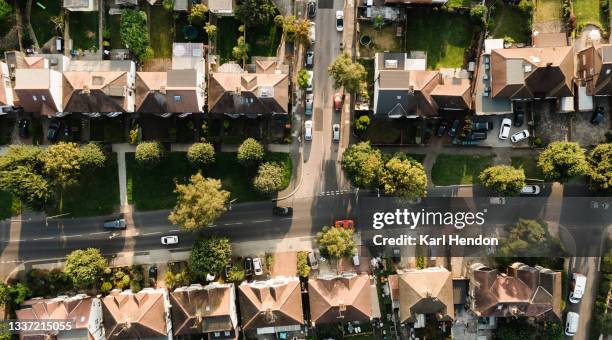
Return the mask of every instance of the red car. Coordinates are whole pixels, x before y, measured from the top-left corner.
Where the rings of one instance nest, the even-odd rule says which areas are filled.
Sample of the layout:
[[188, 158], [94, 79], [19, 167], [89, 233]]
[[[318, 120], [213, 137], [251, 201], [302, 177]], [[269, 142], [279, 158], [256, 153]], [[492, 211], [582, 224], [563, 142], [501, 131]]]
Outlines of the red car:
[[337, 228], [354, 229], [354, 227], [355, 225], [353, 220], [339, 220], [335, 221], [335, 227]]
[[339, 112], [342, 108], [342, 95], [339, 93], [335, 93], [334, 98], [334, 107], [335, 111]]

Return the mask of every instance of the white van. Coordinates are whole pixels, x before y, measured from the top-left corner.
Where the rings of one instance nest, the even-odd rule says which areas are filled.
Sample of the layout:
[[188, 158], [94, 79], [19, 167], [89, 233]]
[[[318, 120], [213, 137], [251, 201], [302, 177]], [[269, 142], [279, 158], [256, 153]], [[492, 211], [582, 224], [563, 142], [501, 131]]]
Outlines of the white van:
[[585, 291], [586, 283], [586, 276], [582, 274], [578, 273], [573, 273], [573, 275], [570, 289], [571, 289], [569, 296], [569, 301], [572, 303], [579, 303]]
[[578, 328], [579, 320], [579, 314], [574, 312], [568, 312], [566, 317], [566, 321], [565, 334], [568, 336], [574, 336], [576, 333]]

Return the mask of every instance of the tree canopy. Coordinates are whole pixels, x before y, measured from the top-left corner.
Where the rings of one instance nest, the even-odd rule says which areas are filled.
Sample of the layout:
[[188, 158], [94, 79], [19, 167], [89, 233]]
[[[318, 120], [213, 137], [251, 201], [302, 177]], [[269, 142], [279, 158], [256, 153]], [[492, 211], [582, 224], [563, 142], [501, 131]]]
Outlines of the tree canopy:
[[269, 195], [278, 191], [282, 189], [283, 179], [283, 168], [280, 164], [273, 162], [267, 162], [260, 165], [258, 172], [253, 182], [254, 188], [259, 192], [266, 195]]
[[0, 20], [6, 20], [7, 18], [13, 11], [12, 7], [5, 1], [7, 0], [0, 0]]
[[309, 75], [307, 70], [305, 69], [301, 69], [298, 73], [297, 77], [297, 81], [300, 88], [305, 89], [308, 87], [309, 81]]
[[80, 173], [82, 159], [80, 149], [76, 143], [67, 142], [60, 142], [47, 148], [43, 154], [44, 168], [45, 172], [49, 175], [52, 181], [56, 182], [59, 186], [64, 187], [75, 183]]
[[612, 189], [612, 143], [598, 145], [592, 150], [588, 158], [589, 168], [589, 175], [591, 188], [598, 190], [607, 190]]
[[415, 198], [425, 196], [427, 187], [427, 176], [423, 167], [420, 163], [411, 159], [401, 159], [398, 157], [392, 157], [385, 165], [381, 174], [380, 181], [385, 193], [408, 198]]
[[242, 61], [243, 65], [248, 56], [248, 55], [250, 48], [249, 44], [246, 43], [244, 36], [239, 36], [241, 37], [238, 37], [236, 46], [233, 47], [232, 52], [232, 56], [237, 60]]
[[193, 143], [189, 148], [187, 152], [187, 156], [190, 162], [195, 165], [201, 167], [205, 166], [214, 162], [215, 160], [215, 151], [213, 145], [209, 143]]
[[316, 237], [319, 248], [322, 254], [333, 258], [338, 258], [351, 256], [354, 254], [355, 246], [353, 238], [354, 233], [352, 229], [331, 227], [325, 226], [321, 231], [317, 233]]
[[106, 259], [101, 254], [99, 249], [93, 248], [89, 248], [84, 250], [75, 250], [68, 255], [65, 266], [64, 271], [72, 280], [75, 285], [80, 288], [89, 288], [93, 286], [108, 265]]
[[213, 237], [211, 238], [198, 239], [194, 244], [188, 262], [189, 268], [194, 275], [201, 277], [203, 277], [207, 274], [212, 274], [216, 275], [224, 269], [231, 255], [231, 246], [227, 238]]
[[150, 44], [149, 32], [147, 24], [147, 17], [145, 12], [131, 9], [124, 9], [121, 15], [120, 27], [119, 28], [120, 36], [126, 47], [130, 49], [141, 61], [143, 56], [147, 57], [151, 53]]
[[206, 21], [208, 11], [208, 7], [204, 4], [200, 3], [193, 5], [190, 12], [188, 16], [188, 20], [192, 25], [203, 26]]
[[344, 87], [346, 91], [351, 93], [360, 91], [363, 87], [367, 74], [367, 72], [362, 64], [353, 62], [351, 58], [348, 54], [344, 53], [337, 56], [333, 63], [328, 68], [328, 72], [334, 80], [334, 88]]
[[495, 166], [492, 166], [483, 170], [479, 177], [483, 184], [488, 188], [500, 194], [508, 196], [514, 196], [520, 194], [522, 188], [525, 184], [525, 175], [523, 169], [519, 169], [506, 165], [499, 165]]
[[9, 147], [5, 156], [0, 157], [0, 189], [10, 193], [28, 207], [34, 210], [42, 210], [51, 197], [51, 193], [50, 186], [47, 180], [43, 175], [43, 168], [42, 149], [34, 146], [18, 145], [14, 145]]
[[276, 15], [276, 8], [272, 1], [268, 0], [240, 0], [234, 10], [235, 17], [250, 27], [255, 27], [266, 24]]
[[138, 144], [135, 151], [135, 157], [136, 161], [142, 165], [154, 165], [158, 164], [161, 160], [163, 156], [163, 148], [161, 144], [157, 142], [143, 142]]
[[563, 255], [563, 250], [559, 241], [551, 236], [548, 230], [548, 226], [544, 221], [524, 219], [520, 219], [515, 225], [511, 225], [506, 227], [507, 235], [500, 242], [499, 255], [502, 257], [545, 257], [554, 254]]
[[372, 147], [369, 142], [361, 142], [359, 143], [350, 145], [343, 154], [342, 162], [342, 166], [350, 179], [356, 186], [364, 188], [370, 188], [376, 186], [378, 175], [382, 170], [383, 164], [381, 151]]
[[170, 222], [174, 224], [179, 225], [186, 230], [194, 230], [206, 227], [220, 217], [222, 213], [226, 210], [225, 205], [229, 199], [230, 193], [221, 189], [221, 181], [216, 179], [208, 178], [204, 178], [200, 173], [191, 176], [189, 184], [177, 184], [175, 191], [177, 194], [177, 202], [169, 217]]
[[238, 162], [244, 166], [253, 166], [259, 164], [263, 160], [264, 156], [264, 149], [261, 143], [256, 140], [252, 138], [246, 138], [239, 147], [237, 153], [237, 158]]
[[590, 169], [584, 151], [577, 143], [571, 142], [552, 142], [540, 154], [538, 160], [538, 165], [547, 179], [553, 181], [564, 182], [575, 176], [586, 175]]
[[105, 166], [104, 165], [106, 161], [106, 157], [99, 145], [95, 143], [88, 143], [80, 148], [80, 163], [82, 167], [87, 168], [93, 168]]

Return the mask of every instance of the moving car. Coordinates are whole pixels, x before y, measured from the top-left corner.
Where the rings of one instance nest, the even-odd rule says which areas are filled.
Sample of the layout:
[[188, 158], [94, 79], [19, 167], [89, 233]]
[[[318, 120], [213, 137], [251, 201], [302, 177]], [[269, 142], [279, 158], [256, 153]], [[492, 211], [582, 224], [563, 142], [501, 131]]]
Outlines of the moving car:
[[308, 255], [308, 260], [309, 266], [313, 269], [318, 269], [318, 262], [314, 253], [313, 252], [309, 252]]
[[504, 140], [508, 139], [510, 132], [510, 130], [512, 123], [511, 119], [507, 118], [504, 118], [501, 123], [500, 128], [499, 135], [499, 139]]
[[454, 120], [448, 133], [450, 137], [455, 137], [457, 134], [460, 126], [460, 122], [457, 118], [456, 120]]
[[161, 243], [164, 245], [171, 245], [178, 244], [178, 236], [176, 235], [172, 235], [170, 236], [165, 236], [161, 237]]
[[523, 125], [524, 119], [524, 115], [525, 117], [524, 111], [522, 107], [518, 107], [515, 109], [514, 116], [514, 126], [516, 127], [520, 127]]
[[471, 130], [474, 131], [485, 131], [492, 130], [493, 128], [493, 123], [489, 121], [481, 121], [479, 122], [473, 122]]
[[124, 218], [116, 218], [118, 219], [113, 219], [105, 220], [103, 224], [103, 228], [108, 229], [126, 229], [126, 222]]
[[576, 333], [578, 328], [579, 320], [579, 314], [574, 312], [568, 312], [566, 318], [565, 335], [570, 336], [574, 336]]
[[334, 225], [337, 228], [354, 229], [354, 221], [352, 220], [337, 220]]
[[20, 120], [18, 125], [19, 127], [19, 136], [22, 138], [27, 138], [30, 136], [29, 125], [30, 127], [30, 122], [29, 120], [25, 118]]
[[541, 191], [540, 186], [536, 185], [526, 185], [522, 187], [521, 192], [522, 195], [538, 195], [540, 192]]
[[308, 84], [306, 89], [307, 93], [312, 93], [313, 91], [313, 81], [314, 73], [312, 70], [308, 70], [310, 71], [307, 71], [308, 75]]
[[495, 205], [503, 205], [507, 202], [506, 201], [505, 197], [490, 197], [489, 202], [490, 204]]
[[273, 214], [277, 216], [291, 216], [293, 212], [293, 211], [292, 207], [281, 207], [277, 206], [273, 208]]
[[248, 275], [252, 275], [253, 273], [253, 259], [250, 257], [246, 257], [244, 260], [244, 266], [245, 274]]
[[60, 128], [60, 122], [56, 120], [52, 120], [50, 123], [47, 133], [47, 140], [53, 143], [57, 142], [59, 138]]
[[305, 61], [305, 67], [308, 68], [312, 68], [314, 63], [314, 52], [313, 50], [309, 50], [306, 52]]
[[313, 22], [310, 23], [309, 35], [311, 42], [311, 44], [314, 44], [316, 40], [316, 30], [315, 23]]
[[335, 93], [334, 98], [334, 109], [337, 113], [338, 112], [342, 109], [342, 95], [339, 93]]
[[587, 279], [585, 275], [578, 273], [573, 273], [572, 280], [570, 284], [570, 288], [569, 301], [574, 304], [579, 303], [585, 291]]
[[596, 108], [596, 109], [593, 113], [593, 115], [590, 121], [593, 125], [599, 125], [604, 119], [604, 111], [603, 107], [600, 106]]
[[312, 94], [308, 94], [306, 95], [305, 104], [305, 110], [304, 114], [308, 116], [312, 115], [313, 109], [313, 103], [314, 95]]
[[606, 210], [608, 209], [610, 205], [608, 203], [604, 202], [591, 201], [590, 206], [593, 209], [602, 209]]
[[340, 125], [338, 124], [333, 124], [332, 129], [332, 138], [334, 142], [336, 142], [340, 140]]
[[253, 267], [255, 275], [262, 275], [263, 273], [262, 266], [260, 258], [257, 257], [253, 259]]
[[527, 129], [520, 131], [512, 135], [510, 138], [512, 142], [513, 143], [517, 143], [528, 138], [529, 137], [529, 133]]
[[312, 140], [312, 127], [313, 129], [312, 123], [313, 125], [312, 120], [307, 120], [304, 125], [305, 132], [304, 133], [304, 138], [307, 142], [308, 141]]
[[336, 11], [336, 27], [337, 31], [342, 32], [343, 30], [343, 21], [344, 15], [343, 11]]
[[315, 18], [316, 14], [316, 2], [314, 1], [309, 1], [308, 4], [307, 9], [308, 17], [311, 19]]
[[448, 126], [448, 122], [446, 121], [441, 121], [439, 127], [438, 125], [437, 134], [438, 137], [442, 137], [444, 134]]
[[224, 271], [225, 277], [228, 278], [231, 272], [231, 270], [233, 266], [233, 262], [231, 258], [230, 258], [226, 264]]

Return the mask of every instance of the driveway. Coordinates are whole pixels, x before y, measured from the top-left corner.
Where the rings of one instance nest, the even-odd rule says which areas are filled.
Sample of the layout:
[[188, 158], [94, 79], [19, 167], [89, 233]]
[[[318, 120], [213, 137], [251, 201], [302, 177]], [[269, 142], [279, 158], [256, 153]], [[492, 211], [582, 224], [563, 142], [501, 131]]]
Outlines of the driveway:
[[594, 107], [600, 106], [604, 108], [604, 121], [598, 125], [594, 125], [590, 123], [593, 113], [592, 111], [584, 112], [576, 112], [571, 121], [571, 140], [579, 143], [581, 146], [586, 147], [602, 143], [606, 141], [606, 132], [609, 131], [611, 122], [610, 105], [610, 101], [609, 97], [593, 97], [594, 103]]
[[[493, 129], [488, 132], [486, 140], [481, 141], [480, 146], [490, 147], [495, 148], [507, 148], [515, 146], [528, 146], [528, 140], [525, 140], [516, 144], [511, 143], [510, 139], [502, 140], [498, 138], [499, 134], [499, 130], [503, 119], [508, 118], [512, 120], [512, 123], [514, 123], [513, 118], [513, 114], [507, 114], [505, 115], [495, 115], [487, 116], [480, 118], [480, 117], [473, 120], [475, 122], [489, 121], [493, 123]], [[513, 134], [522, 130], [526, 129], [526, 123], [527, 119], [525, 119], [523, 123], [520, 127], [516, 127], [512, 124], [509, 136]]]
[[556, 101], [534, 101], [533, 106], [533, 112], [535, 131], [535, 135], [540, 138], [546, 144], [556, 141], [566, 141], [570, 138], [568, 134], [569, 128], [570, 114], [568, 113], [557, 112]]

